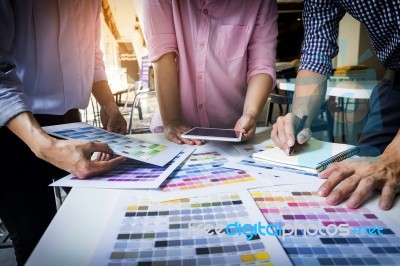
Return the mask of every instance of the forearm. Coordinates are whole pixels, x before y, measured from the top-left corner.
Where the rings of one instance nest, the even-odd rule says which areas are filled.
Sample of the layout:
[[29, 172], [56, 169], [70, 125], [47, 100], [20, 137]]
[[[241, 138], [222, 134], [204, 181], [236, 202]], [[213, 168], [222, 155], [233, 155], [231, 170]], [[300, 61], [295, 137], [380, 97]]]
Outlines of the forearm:
[[272, 89], [273, 81], [271, 77], [267, 74], [256, 74], [250, 78], [243, 111], [243, 115], [249, 115], [255, 118], [255, 121], [257, 121], [269, 95]]
[[44, 158], [46, 155], [48, 150], [50, 150], [54, 143], [55, 139], [49, 135], [43, 130], [34, 117], [32, 113], [28, 112], [23, 112], [25, 113], [21, 113], [10, 120], [9, 121], [6, 126], [25, 143], [29, 146], [33, 153], [40, 158]]
[[321, 106], [325, 99], [326, 90], [327, 86], [327, 77], [321, 74], [307, 70], [300, 70], [296, 78], [296, 84], [294, 96], [293, 100], [292, 113], [300, 118], [304, 115], [308, 115], [308, 123], [310, 124], [314, 118], [318, 113]]
[[95, 82], [92, 87], [92, 92], [98, 103], [102, 106], [110, 105], [110, 104], [114, 105], [116, 104], [112, 93], [107, 81], [103, 80], [104, 81]]
[[177, 66], [175, 60], [175, 53], [169, 53], [164, 55], [158, 60], [154, 62], [155, 84], [159, 108], [164, 127], [172, 122], [181, 120], [181, 115], [180, 100], [178, 78]]

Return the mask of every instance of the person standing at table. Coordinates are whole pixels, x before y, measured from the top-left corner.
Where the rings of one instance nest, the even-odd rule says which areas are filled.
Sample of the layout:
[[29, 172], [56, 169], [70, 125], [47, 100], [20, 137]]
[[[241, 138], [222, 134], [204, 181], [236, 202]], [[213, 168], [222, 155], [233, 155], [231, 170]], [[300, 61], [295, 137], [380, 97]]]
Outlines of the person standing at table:
[[[337, 39], [339, 22], [347, 12], [366, 26], [373, 47], [379, 59], [387, 70], [383, 79], [374, 90], [370, 99], [370, 110], [358, 144], [361, 150], [360, 156], [373, 156], [371, 157], [362, 157], [356, 160], [352, 159], [335, 164], [320, 174], [322, 178], [329, 179], [319, 188], [319, 194], [327, 197], [327, 203], [334, 205], [340, 203], [351, 195], [346, 204], [351, 208], [357, 208], [362, 204], [372, 190], [378, 189], [383, 192], [378, 206], [385, 211], [391, 207], [394, 197], [400, 186], [400, 114], [399, 110], [400, 90], [400, 0], [388, 1], [380, 1], [376, 0], [366, 1], [331, 0], [324, 1], [314, 0], [305, 0], [303, 18], [305, 30], [300, 69], [297, 76], [292, 112], [283, 117], [279, 117], [273, 128], [271, 137], [279, 147], [288, 153], [289, 147], [293, 146], [296, 138], [297, 142], [303, 144], [311, 138], [311, 132], [308, 127], [325, 97], [327, 77], [330, 73], [332, 68], [332, 58], [337, 55], [338, 51]], [[308, 115], [307, 127], [294, 137], [294, 129], [302, 115]]]
[[50, 136], [43, 131], [41, 126], [81, 121], [78, 108], [84, 109], [88, 106], [90, 94], [93, 93], [101, 106], [101, 121], [107, 130], [120, 133], [126, 133], [126, 122], [115, 103], [107, 82], [102, 55], [99, 47], [100, 37], [100, 17], [101, 1], [89, 1], [71, 0], [67, 1], [47, 0], [38, 1], [14, 0], [0, 1], [0, 162], [1, 166], [0, 181], [0, 218], [5, 225], [12, 239], [18, 264], [23, 266], [57, 211], [53, 189], [48, 186], [52, 181], [71, 173], [82, 179], [108, 170], [125, 159], [121, 157], [108, 160], [91, 161], [91, 155], [95, 152], [107, 154], [103, 158], [109, 158], [114, 153], [105, 143], [83, 142], [72, 140], [60, 140]]
[[150, 60], [154, 65], [155, 84], [159, 106], [151, 121], [151, 131], [156, 132], [163, 132], [168, 139], [176, 143], [201, 144], [201, 140], [182, 139], [179, 135], [195, 126], [221, 128], [233, 128], [242, 131], [244, 141], [254, 137], [257, 120], [275, 81], [275, 61], [277, 38], [277, 1], [264, 1], [260, 0], [250, 1], [243, 0], [231, 1], [227, 0], [217, 1], [213, 0], [203, 1], [170, 0], [162, 1], [152, 0], [144, 2], [144, 22]]

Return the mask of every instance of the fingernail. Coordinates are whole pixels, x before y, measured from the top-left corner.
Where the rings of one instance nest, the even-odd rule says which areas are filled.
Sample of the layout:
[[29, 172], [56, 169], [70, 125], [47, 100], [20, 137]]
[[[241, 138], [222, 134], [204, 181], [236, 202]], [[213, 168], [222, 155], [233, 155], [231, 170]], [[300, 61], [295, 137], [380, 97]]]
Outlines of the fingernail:
[[380, 209], [384, 210], [388, 210], [389, 209], [389, 205], [388, 202], [380, 202], [379, 205]]
[[328, 204], [335, 204], [338, 199], [336, 195], [331, 195], [329, 196], [328, 196], [326, 200]]
[[293, 141], [291, 139], [287, 141], [287, 145], [290, 147], [294, 145]]
[[350, 198], [349, 201], [349, 205], [354, 208], [355, 207], [359, 206], [358, 205], [358, 200], [355, 198]]
[[303, 135], [299, 135], [298, 137], [298, 141], [301, 142], [305, 141], [305, 136]]
[[318, 195], [321, 196], [325, 196], [327, 192], [327, 189], [325, 188], [321, 188], [320, 190], [319, 188]]

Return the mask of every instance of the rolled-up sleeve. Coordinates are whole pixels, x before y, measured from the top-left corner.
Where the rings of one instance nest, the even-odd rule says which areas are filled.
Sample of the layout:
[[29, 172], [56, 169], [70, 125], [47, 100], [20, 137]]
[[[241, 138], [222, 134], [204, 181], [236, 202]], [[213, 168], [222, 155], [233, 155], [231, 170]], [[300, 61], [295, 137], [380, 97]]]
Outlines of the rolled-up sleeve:
[[332, 60], [338, 53], [338, 47], [337, 42], [339, 22], [343, 17], [345, 13], [345, 10], [339, 7], [332, 1], [306, 0], [304, 3], [303, 19], [305, 34], [302, 49], [301, 63], [299, 68], [313, 71], [322, 74], [327, 75], [331, 74], [332, 68]]
[[276, 1], [262, 1], [257, 15], [256, 23], [249, 41], [248, 48], [248, 63], [247, 82], [253, 76], [260, 73], [266, 73], [270, 75], [275, 83], [276, 77], [276, 72], [275, 68], [277, 40], [278, 33], [277, 26], [277, 17], [278, 17]]
[[143, 9], [145, 34], [147, 41], [150, 62], [156, 61], [163, 55], [170, 52], [174, 52], [178, 55], [178, 48], [174, 24], [172, 1], [150, 0], [143, 3], [144, 7]]
[[[95, 53], [94, 72], [93, 81], [94, 83], [99, 81], [106, 80], [108, 80], [107, 79], [103, 57], [103, 53], [100, 48], [101, 34], [101, 22], [100, 18], [101, 8], [101, 3], [96, 6], [98, 7], [98, 9], [96, 13], [95, 32]], [[101, 0], [97, 0], [99, 1], [101, 2]]]
[[31, 111], [31, 108], [28, 102], [27, 96], [25, 95], [22, 84], [16, 73], [16, 69], [13, 57], [13, 45], [15, 30], [13, 11], [11, 7], [10, 1], [0, 1], [0, 80], [0, 126], [5, 126], [10, 119], [23, 112]]

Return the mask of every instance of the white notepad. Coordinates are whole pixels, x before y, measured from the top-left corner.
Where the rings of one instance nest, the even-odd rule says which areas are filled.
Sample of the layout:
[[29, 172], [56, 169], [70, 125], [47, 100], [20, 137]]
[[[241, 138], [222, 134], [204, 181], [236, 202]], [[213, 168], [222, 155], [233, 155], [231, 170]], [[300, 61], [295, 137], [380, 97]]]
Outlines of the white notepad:
[[300, 145], [296, 145], [295, 151], [293, 155], [289, 156], [282, 150], [278, 147], [275, 147], [258, 152], [252, 155], [254, 159], [287, 166], [312, 172], [319, 172], [327, 168], [331, 163], [341, 161], [350, 157], [358, 153], [359, 152], [359, 148], [352, 145], [326, 142], [315, 139], [310, 139], [306, 144]]

